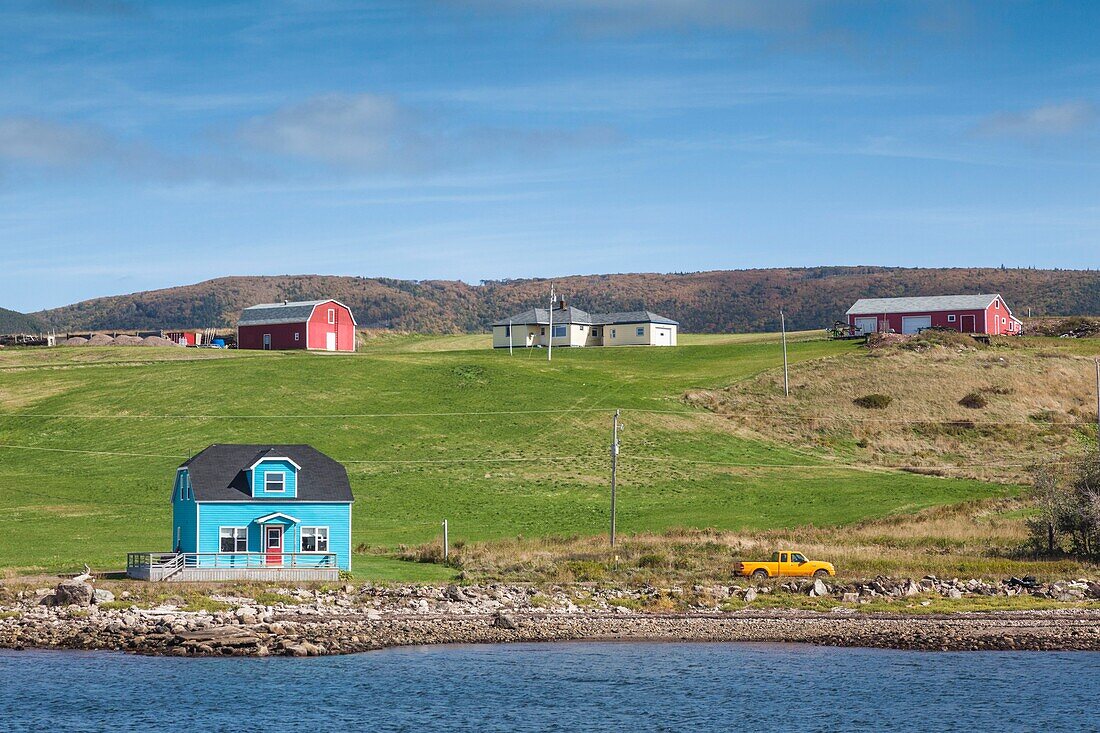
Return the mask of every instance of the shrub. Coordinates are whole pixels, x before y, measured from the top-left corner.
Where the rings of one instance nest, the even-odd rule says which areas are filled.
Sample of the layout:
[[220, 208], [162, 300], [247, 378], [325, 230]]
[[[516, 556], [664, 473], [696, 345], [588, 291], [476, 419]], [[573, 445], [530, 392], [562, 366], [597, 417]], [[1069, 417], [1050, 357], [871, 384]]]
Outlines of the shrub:
[[640, 568], [660, 568], [664, 566], [666, 562], [666, 559], [662, 554], [651, 553], [640, 556], [637, 561], [637, 566]]
[[885, 409], [892, 403], [892, 397], [888, 395], [877, 393], [874, 393], [853, 399], [853, 403], [861, 408], [872, 409]]
[[602, 564], [595, 561], [575, 560], [565, 563], [565, 567], [573, 576], [577, 581], [581, 582], [598, 581], [604, 579], [607, 575], [607, 568]]
[[970, 392], [959, 400], [958, 404], [969, 409], [981, 409], [988, 406], [988, 398], [983, 394], [979, 392]]

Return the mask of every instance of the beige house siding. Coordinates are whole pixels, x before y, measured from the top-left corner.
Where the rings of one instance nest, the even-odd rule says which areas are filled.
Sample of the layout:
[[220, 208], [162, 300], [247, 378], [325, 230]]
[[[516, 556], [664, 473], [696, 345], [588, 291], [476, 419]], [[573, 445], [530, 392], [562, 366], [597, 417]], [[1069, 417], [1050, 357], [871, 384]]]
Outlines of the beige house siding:
[[[659, 346], [677, 346], [677, 325], [639, 321], [638, 322], [594, 325], [571, 323], [556, 323], [553, 328], [561, 330], [564, 326], [564, 334], [553, 337], [553, 347], [613, 346], [648, 345]], [[515, 348], [538, 346], [546, 347], [551, 331], [550, 325], [512, 324], [511, 329], [511, 345]], [[509, 348], [508, 326], [496, 324], [493, 328], [493, 348]]]

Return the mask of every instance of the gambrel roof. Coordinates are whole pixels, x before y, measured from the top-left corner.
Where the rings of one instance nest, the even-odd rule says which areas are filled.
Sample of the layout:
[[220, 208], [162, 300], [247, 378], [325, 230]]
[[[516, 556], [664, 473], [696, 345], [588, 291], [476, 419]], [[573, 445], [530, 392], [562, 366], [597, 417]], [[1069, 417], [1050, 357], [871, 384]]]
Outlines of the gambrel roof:
[[332, 299], [264, 304], [255, 305], [244, 309], [238, 322], [238, 326], [263, 325], [273, 325], [291, 323], [301, 323], [310, 319], [316, 307], [326, 303], [334, 303], [347, 309], [352, 318], [352, 323], [356, 323], [354, 316], [346, 305]]
[[[196, 501], [250, 501], [262, 503], [326, 501], [324, 502], [352, 502], [353, 498], [346, 470], [342, 464], [308, 445], [213, 444], [180, 465], [180, 469], [187, 469]], [[286, 458], [298, 466], [295, 497], [253, 497], [247, 474], [250, 467], [262, 458]]]

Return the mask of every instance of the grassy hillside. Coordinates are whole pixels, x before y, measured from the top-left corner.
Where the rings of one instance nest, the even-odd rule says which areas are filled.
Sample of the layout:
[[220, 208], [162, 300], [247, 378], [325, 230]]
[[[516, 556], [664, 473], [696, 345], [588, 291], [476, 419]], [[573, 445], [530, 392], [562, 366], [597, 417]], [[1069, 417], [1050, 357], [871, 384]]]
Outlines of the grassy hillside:
[[0, 333], [38, 333], [44, 330], [44, 324], [38, 318], [20, 313], [16, 311], [0, 308]]
[[[543, 351], [443, 351], [469, 337], [381, 339], [354, 355], [132, 348], [8, 350], [0, 354], [0, 568], [23, 571], [69, 568], [86, 561], [98, 567], [120, 567], [128, 550], [165, 549], [169, 540], [169, 488], [178, 462], [211, 442], [309, 442], [347, 464], [355, 489], [354, 542], [376, 552], [433, 539], [443, 517], [450, 519], [453, 539], [468, 542], [520, 536], [591, 535], [603, 532], [607, 524], [608, 430], [613, 409], [624, 409], [619, 526], [623, 533], [657, 531], [677, 526], [749, 530], [841, 523], [1013, 492], [1010, 487], [839, 465], [807, 452], [739, 435], [736, 422], [683, 404], [683, 393], [725, 386], [779, 369], [779, 353], [774, 341], [719, 342], [669, 349], [560, 349], [548, 365]], [[803, 341], [791, 344], [791, 363], [849, 358], [860, 347], [846, 343]], [[381, 574], [402, 574], [390, 563]], [[357, 567], [374, 567], [361, 555]]]
[[[718, 333], [779, 330], [778, 308], [785, 307], [791, 329], [820, 329], [832, 324], [858, 298], [986, 292], [1002, 292], [1017, 313], [1075, 315], [1100, 313], [1100, 272], [978, 268], [932, 269], [863, 267], [827, 267], [819, 268], [720, 271], [694, 273], [589, 275], [555, 278], [556, 288], [578, 306], [593, 311], [652, 310], [677, 320], [687, 332]], [[550, 283], [543, 279], [490, 281], [474, 286], [452, 281], [409, 281], [393, 279], [300, 275], [269, 277], [228, 277], [181, 287], [95, 299], [35, 314], [60, 330], [137, 329], [231, 326], [243, 308], [257, 303], [330, 297], [349, 304], [362, 326], [427, 333], [483, 332], [491, 322], [546, 301]]]
[[[848, 358], [798, 364], [791, 368], [792, 397], [782, 397], [780, 375], [768, 372], [719, 390], [701, 390], [689, 395], [692, 403], [738, 419], [746, 437], [780, 442], [848, 462], [870, 465], [904, 465], [952, 475], [999, 481], [1026, 481], [1032, 465], [1079, 455], [1096, 447], [1097, 404], [1094, 359], [1100, 355], [1100, 341], [1095, 339], [1005, 338], [986, 346], [956, 334], [935, 334], [908, 342], [858, 350]], [[869, 394], [885, 395], [891, 401], [882, 409], [865, 409], [854, 401]]]

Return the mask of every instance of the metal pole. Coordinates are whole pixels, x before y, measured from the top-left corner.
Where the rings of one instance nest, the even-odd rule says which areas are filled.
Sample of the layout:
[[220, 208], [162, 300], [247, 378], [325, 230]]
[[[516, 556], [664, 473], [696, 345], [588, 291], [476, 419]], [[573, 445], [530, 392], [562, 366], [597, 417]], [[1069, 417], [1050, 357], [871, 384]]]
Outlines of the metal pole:
[[509, 343], [509, 355], [511, 356], [513, 353], [513, 336], [512, 323], [509, 319], [508, 331]]
[[449, 558], [449, 549], [448, 526], [448, 520], [444, 519], [442, 522], [443, 536], [443, 555], [444, 563], [448, 562]]
[[784, 386], [785, 396], [789, 397], [789, 380], [788, 365], [787, 346], [785, 330], [785, 316], [782, 309], [780, 310], [781, 318], [782, 348], [783, 352]]
[[621, 411], [617, 409], [613, 418], [611, 452], [611, 493], [610, 516], [610, 546], [614, 548], [616, 540], [616, 500], [617, 478], [617, 461], [619, 453], [619, 443], [618, 434], [622, 426], [619, 420]]
[[548, 362], [552, 360], [553, 319], [554, 295], [554, 288], [552, 283], [551, 287], [550, 302], [550, 307], [548, 312], [549, 320], [549, 331], [547, 345]]

